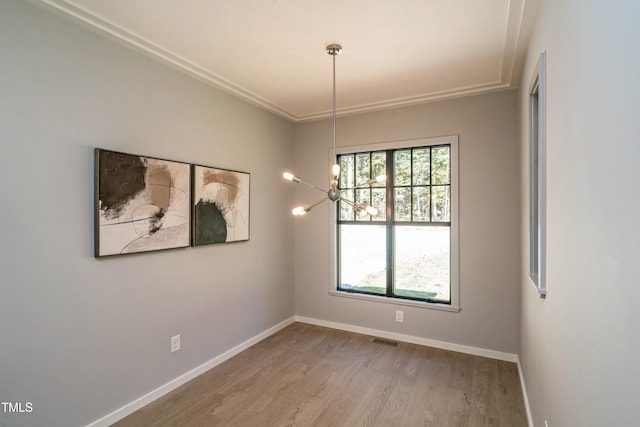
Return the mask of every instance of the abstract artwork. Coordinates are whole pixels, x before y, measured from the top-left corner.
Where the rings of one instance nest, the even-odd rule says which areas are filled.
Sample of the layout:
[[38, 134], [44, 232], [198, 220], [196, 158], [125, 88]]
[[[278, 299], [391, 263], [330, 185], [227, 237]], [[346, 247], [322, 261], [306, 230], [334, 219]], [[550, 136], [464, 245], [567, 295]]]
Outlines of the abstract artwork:
[[95, 229], [95, 257], [150, 251], [190, 246], [190, 164], [98, 149], [95, 149]]
[[195, 165], [193, 169], [193, 197], [192, 201], [193, 209], [193, 238], [192, 242], [194, 246], [219, 243], [249, 240], [249, 204], [250, 174], [246, 173]]

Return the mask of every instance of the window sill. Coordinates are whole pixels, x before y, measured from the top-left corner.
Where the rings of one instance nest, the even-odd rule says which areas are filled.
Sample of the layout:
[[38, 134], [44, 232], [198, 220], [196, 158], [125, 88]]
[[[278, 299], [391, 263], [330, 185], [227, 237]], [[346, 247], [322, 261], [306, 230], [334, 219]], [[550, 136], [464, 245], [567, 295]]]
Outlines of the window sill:
[[454, 312], [459, 312], [462, 308], [451, 304], [442, 304], [408, 300], [398, 299], [381, 296], [370, 295], [339, 291], [335, 290], [328, 291], [331, 296], [345, 297], [348, 298], [364, 300], [388, 304], [408, 306]]

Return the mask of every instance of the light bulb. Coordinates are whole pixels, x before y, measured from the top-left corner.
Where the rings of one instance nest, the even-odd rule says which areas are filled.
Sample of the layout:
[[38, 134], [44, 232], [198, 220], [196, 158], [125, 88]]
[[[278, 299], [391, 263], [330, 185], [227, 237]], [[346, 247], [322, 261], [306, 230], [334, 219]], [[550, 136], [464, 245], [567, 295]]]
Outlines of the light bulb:
[[380, 175], [368, 180], [367, 183], [371, 185], [377, 183], [381, 183], [387, 180], [385, 175]]
[[301, 179], [289, 172], [284, 172], [282, 176], [283, 176], [284, 179], [294, 182], [299, 183], [301, 182]]
[[332, 167], [332, 173], [335, 178], [339, 177], [340, 173], [340, 167], [338, 164], [334, 164]]
[[371, 206], [367, 206], [365, 209], [365, 212], [370, 215], [372, 216], [376, 216], [378, 214], [378, 210], [375, 208]]
[[292, 210], [292, 214], [296, 216], [300, 216], [304, 215], [311, 210], [312, 206], [308, 205], [302, 205], [297, 207]]

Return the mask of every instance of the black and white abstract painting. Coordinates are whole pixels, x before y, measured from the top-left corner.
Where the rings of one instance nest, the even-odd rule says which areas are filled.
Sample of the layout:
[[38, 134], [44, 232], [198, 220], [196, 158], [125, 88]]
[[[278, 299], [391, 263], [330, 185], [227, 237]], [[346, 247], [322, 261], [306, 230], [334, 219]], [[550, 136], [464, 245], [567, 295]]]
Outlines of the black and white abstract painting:
[[102, 256], [151, 251], [190, 246], [190, 164], [104, 150], [95, 149], [96, 194], [95, 209], [96, 224], [95, 243], [95, 256]]
[[210, 244], [249, 240], [249, 226], [250, 174], [246, 173], [195, 165], [193, 169], [193, 246]]

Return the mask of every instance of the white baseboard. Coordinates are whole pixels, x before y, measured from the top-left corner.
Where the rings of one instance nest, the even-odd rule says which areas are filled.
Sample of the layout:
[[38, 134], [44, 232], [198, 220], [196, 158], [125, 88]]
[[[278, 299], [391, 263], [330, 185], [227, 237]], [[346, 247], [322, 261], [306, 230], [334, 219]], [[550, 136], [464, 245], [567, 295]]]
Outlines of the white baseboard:
[[519, 375], [521, 386], [523, 397], [528, 424], [529, 427], [534, 427], [534, 425], [526, 389], [524, 377], [519, 357], [518, 356], [517, 364]]
[[396, 333], [346, 324], [333, 322], [312, 318], [300, 316], [295, 316], [295, 321], [320, 326], [368, 335], [431, 347], [485, 357], [500, 360], [516, 363], [519, 357], [515, 354], [509, 353], [446, 342], [408, 335]]
[[291, 317], [231, 349], [178, 377], [170, 381], [164, 385], [154, 390], [88, 425], [87, 427], [107, 427], [120, 420], [189, 381], [232, 357], [262, 340], [272, 335], [295, 321], [295, 317]]

